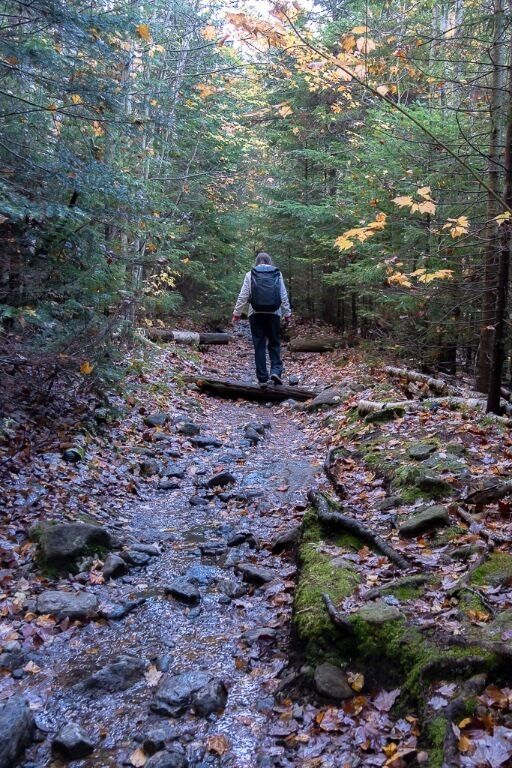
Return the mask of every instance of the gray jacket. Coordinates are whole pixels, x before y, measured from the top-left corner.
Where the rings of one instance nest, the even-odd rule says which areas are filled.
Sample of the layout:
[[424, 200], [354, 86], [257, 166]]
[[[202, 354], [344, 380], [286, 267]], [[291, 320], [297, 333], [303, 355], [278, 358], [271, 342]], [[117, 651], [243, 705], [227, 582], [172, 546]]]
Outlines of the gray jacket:
[[[233, 313], [236, 316], [240, 316], [248, 304], [249, 306], [248, 313], [250, 317], [255, 312], [249, 302], [251, 293], [251, 271], [246, 273], [241, 290], [238, 297]], [[280, 276], [280, 285], [281, 307], [273, 313], [256, 313], [259, 314], [273, 314], [286, 317], [291, 316], [291, 309], [286, 289], [282, 275]], [[274, 269], [274, 267], [268, 265], [268, 269]], [[260, 269], [267, 266], [267, 265], [260, 265]]]

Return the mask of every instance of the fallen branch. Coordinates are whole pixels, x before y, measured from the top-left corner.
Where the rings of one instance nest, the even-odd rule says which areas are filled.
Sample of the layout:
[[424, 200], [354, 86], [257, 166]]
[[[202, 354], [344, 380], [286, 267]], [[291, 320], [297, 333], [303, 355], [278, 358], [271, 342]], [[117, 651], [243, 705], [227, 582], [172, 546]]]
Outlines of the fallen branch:
[[406, 576], [371, 589], [366, 592], [362, 596], [363, 601], [372, 600], [379, 597], [387, 592], [406, 587], [414, 587], [421, 586], [429, 582], [431, 577], [421, 574], [414, 574], [416, 575]]
[[449, 397], [429, 398], [422, 400], [408, 400], [392, 402], [382, 402], [366, 400], [362, 400], [357, 404], [357, 408], [360, 415], [367, 415], [384, 411], [410, 411], [419, 410], [425, 407], [432, 405], [449, 408], [463, 405], [469, 408], [486, 408], [486, 400], [481, 398], [470, 398], [447, 396]]
[[170, 342], [195, 346], [204, 345], [211, 345], [228, 344], [230, 340], [230, 335], [226, 333], [200, 333], [157, 328], [145, 328], [145, 332], [149, 339], [153, 341]]
[[473, 516], [468, 512], [460, 508], [458, 504], [451, 504], [449, 507], [449, 511], [457, 515], [461, 520], [467, 524], [471, 533], [475, 533], [481, 536], [487, 541], [492, 550], [498, 542], [501, 544], [510, 542], [510, 540], [492, 531], [492, 532], [487, 529], [481, 524], [475, 520]]
[[337, 494], [341, 498], [345, 498], [346, 494], [344, 486], [337, 478], [335, 474], [334, 468], [336, 464], [336, 453], [341, 450], [340, 446], [335, 446], [330, 448], [324, 461], [324, 471], [327, 477], [333, 486]]
[[319, 521], [325, 525], [349, 532], [371, 545], [375, 549], [384, 555], [400, 569], [406, 569], [412, 566], [407, 559], [396, 550], [380, 536], [352, 517], [338, 512], [332, 512], [328, 502], [322, 495], [310, 490], [308, 494], [308, 498], [315, 507]]
[[384, 368], [384, 372], [393, 377], [403, 379], [409, 383], [420, 383], [425, 385], [435, 393], [441, 395], [461, 395], [460, 390], [450, 385], [445, 381], [441, 379], [432, 378], [427, 375], [405, 369], [388, 366]]
[[464, 498], [465, 503], [482, 507], [499, 500], [512, 493], [512, 481], [508, 481], [475, 491]]
[[354, 635], [354, 627], [348, 619], [338, 612], [331, 598], [327, 593], [323, 593], [322, 596], [327, 612], [334, 625], [343, 630], [343, 632], [350, 635]]
[[334, 350], [338, 348], [347, 346], [347, 341], [339, 337], [321, 337], [317, 339], [294, 338], [289, 343], [289, 352], [301, 352], [320, 353]]
[[316, 392], [293, 386], [282, 385], [278, 386], [270, 385], [264, 388], [258, 385], [225, 379], [216, 379], [199, 376], [187, 377], [187, 381], [193, 382], [201, 390], [221, 397], [234, 398], [241, 398], [266, 402], [271, 401], [280, 401], [291, 399], [305, 401], [312, 399], [316, 396]]

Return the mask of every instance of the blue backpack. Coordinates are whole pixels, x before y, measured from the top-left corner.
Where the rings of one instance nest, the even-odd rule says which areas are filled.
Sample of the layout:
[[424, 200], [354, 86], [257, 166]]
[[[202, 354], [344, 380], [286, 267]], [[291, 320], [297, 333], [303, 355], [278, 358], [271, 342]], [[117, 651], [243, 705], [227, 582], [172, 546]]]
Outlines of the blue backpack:
[[254, 312], [263, 312], [272, 313], [279, 309], [281, 305], [281, 273], [276, 267], [270, 268], [253, 267], [251, 270], [251, 288], [250, 303]]

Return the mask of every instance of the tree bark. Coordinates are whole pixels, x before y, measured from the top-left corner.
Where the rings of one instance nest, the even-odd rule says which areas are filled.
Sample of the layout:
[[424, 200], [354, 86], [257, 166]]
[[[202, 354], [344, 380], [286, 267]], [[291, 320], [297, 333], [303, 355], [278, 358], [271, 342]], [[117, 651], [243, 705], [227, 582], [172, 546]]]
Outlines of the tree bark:
[[283, 385], [262, 387], [256, 384], [247, 383], [225, 379], [217, 379], [200, 376], [194, 376], [187, 379], [195, 384], [201, 390], [221, 397], [234, 398], [242, 398], [250, 400], [256, 400], [265, 402], [270, 401], [280, 401], [291, 399], [302, 401], [306, 401], [312, 399], [316, 396], [317, 392], [307, 390], [294, 386]]
[[226, 333], [199, 333], [157, 328], [149, 328], [144, 331], [151, 341], [173, 342], [191, 345], [221, 345], [228, 344], [230, 340], [230, 335]]

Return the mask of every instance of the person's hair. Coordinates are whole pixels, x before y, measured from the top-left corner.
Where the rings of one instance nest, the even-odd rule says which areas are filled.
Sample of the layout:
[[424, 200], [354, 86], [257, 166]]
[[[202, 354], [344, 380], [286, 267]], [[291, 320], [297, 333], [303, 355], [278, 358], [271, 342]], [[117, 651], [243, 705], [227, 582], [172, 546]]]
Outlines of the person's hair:
[[256, 266], [261, 265], [273, 265], [273, 262], [271, 257], [268, 253], [264, 252], [258, 252], [256, 256], [255, 263]]

